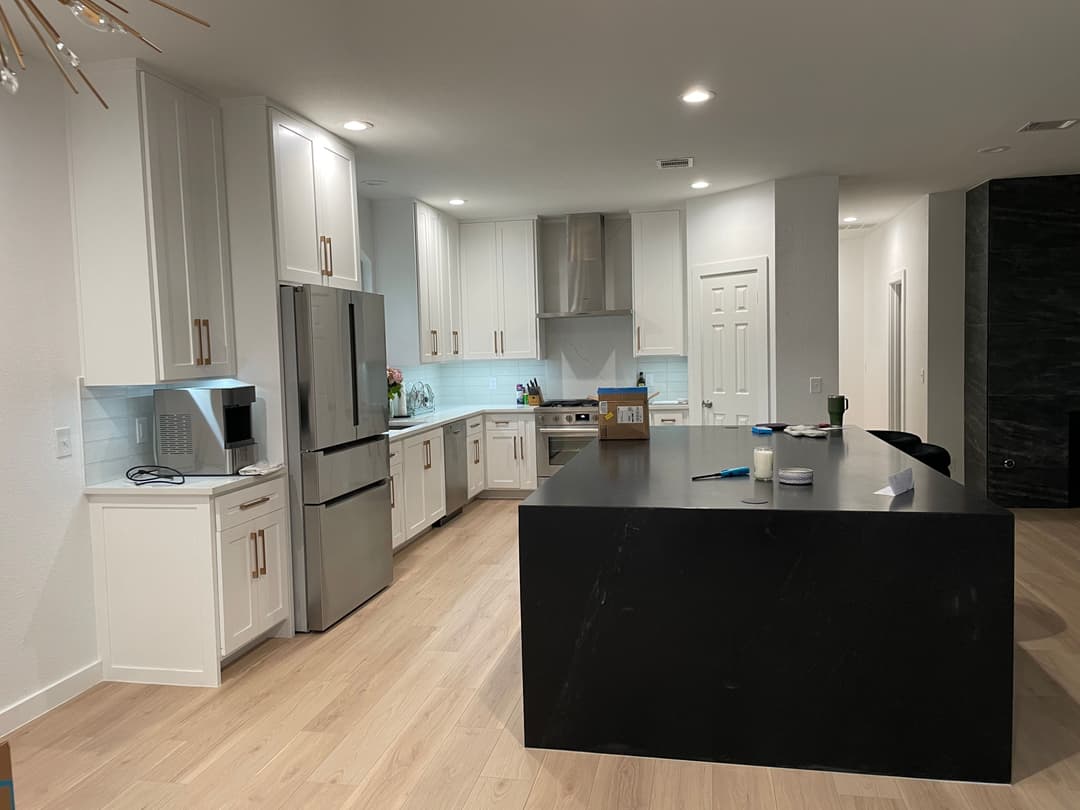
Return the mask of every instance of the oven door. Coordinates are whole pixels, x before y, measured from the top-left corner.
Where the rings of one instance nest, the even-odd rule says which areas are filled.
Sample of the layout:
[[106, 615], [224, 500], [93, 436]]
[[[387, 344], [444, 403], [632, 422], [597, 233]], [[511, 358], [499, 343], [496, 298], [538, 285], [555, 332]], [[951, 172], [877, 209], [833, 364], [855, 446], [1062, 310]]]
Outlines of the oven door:
[[564, 428], [538, 428], [538, 476], [542, 478], [549, 477], [555, 474], [591, 442], [598, 438], [599, 433], [598, 429]]

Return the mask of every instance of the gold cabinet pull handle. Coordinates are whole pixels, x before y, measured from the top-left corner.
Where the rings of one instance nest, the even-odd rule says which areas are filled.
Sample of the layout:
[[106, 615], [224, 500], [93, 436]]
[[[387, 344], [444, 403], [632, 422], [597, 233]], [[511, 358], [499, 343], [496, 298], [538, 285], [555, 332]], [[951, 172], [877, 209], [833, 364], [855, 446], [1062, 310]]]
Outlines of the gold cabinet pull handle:
[[203, 335], [201, 325], [201, 321], [198, 319], [193, 319], [193, 327], [197, 336], [198, 344], [198, 355], [195, 359], [195, 365], [202, 366], [204, 363], [203, 356], [204, 358]]
[[328, 275], [333, 278], [334, 272], [334, 268], [332, 246], [332, 237], [327, 237], [326, 239], [329, 257], [328, 268]]
[[206, 351], [204, 365], [212, 365], [212, 345], [210, 329], [210, 320], [205, 319], [201, 322], [206, 331]]
[[673, 418], [662, 418], [660, 423], [671, 424], [675, 424], [676, 420]]
[[459, 332], [455, 329], [452, 333], [452, 353], [457, 356], [460, 352], [459, 343]]
[[636, 330], [637, 336], [637, 347], [638, 351], [641, 351], [641, 327], [637, 326]]
[[254, 566], [251, 573], [252, 579], [259, 579], [258, 560], [258, 553], [257, 536], [256, 532], [250, 532], [250, 538], [253, 546]]
[[394, 480], [392, 476], [389, 480], [390, 484], [390, 488], [391, 506], [392, 509], [396, 508], [396, 494]]
[[267, 495], [239, 505], [239, 510], [244, 511], [267, 502], [271, 501], [271, 496]]
[[326, 246], [326, 237], [322, 235], [319, 236], [320, 252], [320, 273], [325, 276], [329, 275], [328, 272], [328, 266]]
[[513, 439], [513, 445], [514, 461], [518, 460], [517, 443], [517, 438], [516, 435]]
[[503, 330], [500, 330], [501, 352], [505, 356], [505, 335]]
[[437, 343], [437, 334], [436, 330], [430, 330], [432, 351], [432, 356], [438, 356]]
[[265, 530], [259, 528], [258, 533], [262, 548], [262, 565], [259, 569], [260, 575], [267, 575], [267, 560], [266, 545]]
[[498, 353], [498, 334], [497, 330], [493, 330], [493, 336], [494, 346], [493, 353], [497, 355]]

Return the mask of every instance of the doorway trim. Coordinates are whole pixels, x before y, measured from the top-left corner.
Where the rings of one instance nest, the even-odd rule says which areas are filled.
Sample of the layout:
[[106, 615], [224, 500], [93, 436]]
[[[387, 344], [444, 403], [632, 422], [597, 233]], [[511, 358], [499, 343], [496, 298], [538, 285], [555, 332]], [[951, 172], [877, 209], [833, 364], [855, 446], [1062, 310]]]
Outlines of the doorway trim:
[[907, 394], [906, 390], [907, 320], [907, 298], [906, 269], [902, 269], [888, 276], [886, 290], [886, 309], [888, 317], [887, 362], [887, 402], [889, 429], [901, 431], [905, 429], [905, 418]]
[[753, 271], [757, 273], [759, 289], [763, 297], [760, 303], [764, 319], [764, 340], [765, 358], [764, 391], [760, 392], [767, 419], [772, 419], [772, 390], [773, 386], [771, 280], [768, 256], [762, 255], [730, 260], [703, 262], [689, 267], [688, 296], [689, 344], [687, 348], [690, 418], [690, 425], [703, 425], [701, 355], [702, 336], [699, 315], [701, 304], [701, 280], [705, 277]]

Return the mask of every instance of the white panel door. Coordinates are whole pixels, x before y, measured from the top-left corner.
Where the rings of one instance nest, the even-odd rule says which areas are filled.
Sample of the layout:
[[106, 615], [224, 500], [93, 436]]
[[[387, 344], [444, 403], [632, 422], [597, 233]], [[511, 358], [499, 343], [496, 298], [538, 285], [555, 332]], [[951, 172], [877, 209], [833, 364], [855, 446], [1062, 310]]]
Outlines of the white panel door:
[[402, 499], [403, 493], [403, 465], [397, 465], [390, 467], [391, 506], [392, 540], [392, 548], [396, 551], [406, 540], [404, 503]]
[[463, 345], [464, 360], [493, 359], [498, 356], [499, 303], [498, 280], [496, 257], [496, 225], [492, 222], [482, 223], [465, 223], [460, 225], [459, 240], [460, 283], [462, 291]]
[[292, 595], [286, 570], [288, 549], [285, 512], [277, 511], [261, 520], [256, 530], [260, 557], [258, 586], [259, 594], [259, 604], [258, 624], [260, 633], [288, 618]]
[[205, 349], [199, 346], [205, 338], [197, 300], [193, 300], [195, 287], [193, 256], [189, 255], [190, 243], [185, 217], [185, 201], [184, 154], [186, 135], [184, 108], [184, 93], [172, 85], [148, 74], [143, 74], [143, 121], [153, 240], [153, 261], [158, 311], [159, 368], [158, 375], [162, 381], [189, 379], [201, 376]]
[[765, 393], [766, 366], [767, 362], [765, 331], [767, 321], [759, 295], [759, 281], [757, 269], [737, 272], [701, 275], [697, 280], [699, 287], [695, 299], [700, 339], [701, 423], [711, 425], [749, 425], [767, 419], [767, 401]]
[[496, 252], [499, 280], [500, 317], [499, 324], [499, 358], [512, 359], [535, 359], [538, 355], [537, 295], [535, 221], [523, 221], [496, 222]]
[[442, 429], [426, 434], [428, 462], [424, 475], [424, 493], [427, 525], [431, 525], [446, 515], [445, 465], [444, 458], [444, 441]]
[[223, 150], [220, 108], [194, 96], [185, 95], [185, 216], [188, 233], [188, 247], [194, 288], [192, 294], [194, 316], [201, 320], [204, 355], [199, 377], [219, 377], [235, 375], [236, 366], [234, 340], [232, 286], [229, 252]]
[[519, 437], [517, 429], [501, 431], [488, 431], [485, 435], [485, 458], [486, 488], [500, 490], [516, 490], [521, 488], [519, 457]]
[[256, 637], [260, 631], [258, 600], [258, 534], [254, 524], [249, 522], [218, 535], [219, 573], [219, 604], [220, 642], [222, 656], [228, 655]]
[[683, 244], [681, 218], [677, 210], [631, 214], [632, 234], [634, 342], [636, 356], [670, 355], [685, 355], [685, 312]]
[[326, 246], [328, 269], [328, 281], [331, 286], [354, 290], [361, 290], [359, 247], [357, 233], [357, 202], [352, 151], [321, 134], [318, 138], [316, 154], [317, 223], [318, 233], [329, 240]]
[[271, 110], [271, 119], [274, 154], [274, 178], [278, 251], [278, 272], [280, 281], [302, 284], [322, 284], [324, 277], [325, 250], [319, 239], [316, 181], [316, 158], [318, 147], [310, 127], [276, 110]]

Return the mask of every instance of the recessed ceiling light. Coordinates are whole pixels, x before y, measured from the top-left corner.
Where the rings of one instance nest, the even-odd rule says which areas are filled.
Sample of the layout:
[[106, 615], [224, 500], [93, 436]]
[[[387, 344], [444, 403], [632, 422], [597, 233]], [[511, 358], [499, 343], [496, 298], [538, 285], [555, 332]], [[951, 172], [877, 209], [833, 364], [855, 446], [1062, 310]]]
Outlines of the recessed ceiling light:
[[374, 124], [367, 121], [352, 120], [347, 122], [343, 125], [345, 129], [352, 131], [362, 131], [374, 128]]
[[711, 184], [707, 181], [703, 180], [699, 180], [692, 183], [690, 187], [696, 190], [700, 190], [708, 188]]
[[461, 206], [465, 204], [466, 200], [459, 198], [455, 198], [448, 201], [450, 205], [455, 206]]
[[997, 154], [1009, 151], [1012, 147], [1008, 145], [1001, 145], [997, 146], [980, 148], [976, 151], [981, 154]]
[[1017, 131], [1022, 133], [1046, 131], [1065, 130], [1069, 129], [1075, 126], [1080, 120], [1075, 118], [1065, 119], [1039, 121], [1029, 121]]
[[854, 223], [858, 221], [858, 218], [853, 216], [847, 216], [849, 217], [844, 217], [842, 221], [845, 223]]
[[368, 186], [377, 187], [386, 185], [390, 182], [386, 179], [372, 178], [364, 179], [360, 181], [363, 184]]
[[682, 100], [688, 104], [701, 104], [714, 98], [716, 94], [713, 91], [702, 88], [691, 88], [682, 95]]

